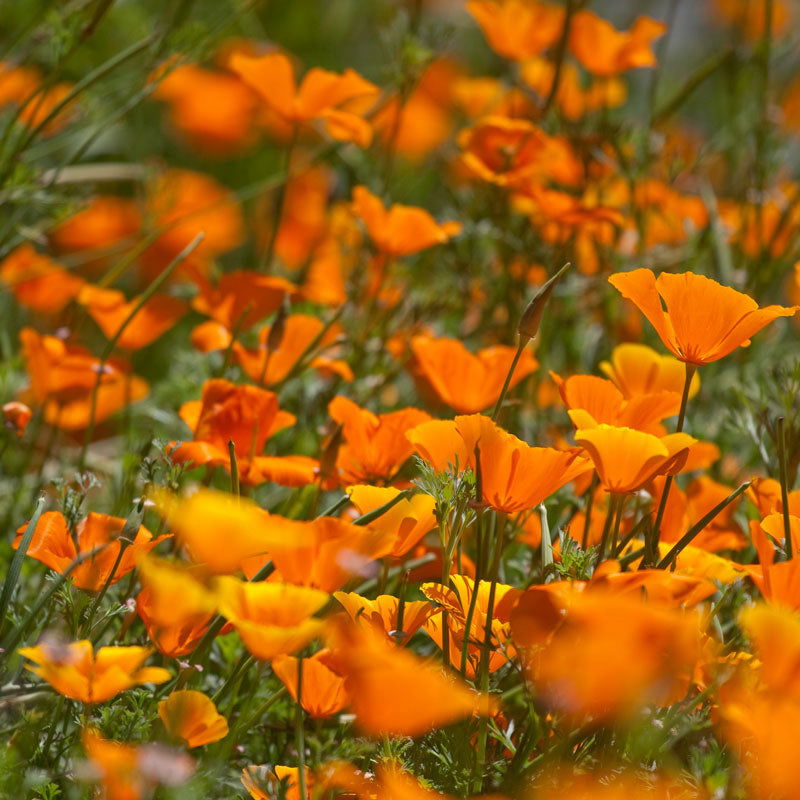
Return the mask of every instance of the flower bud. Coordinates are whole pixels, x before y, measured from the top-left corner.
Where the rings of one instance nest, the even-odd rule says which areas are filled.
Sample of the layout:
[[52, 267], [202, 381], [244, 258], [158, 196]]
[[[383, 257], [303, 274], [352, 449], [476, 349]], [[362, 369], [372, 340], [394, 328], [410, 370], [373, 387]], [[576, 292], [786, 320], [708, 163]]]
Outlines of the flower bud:
[[571, 264], [567, 262], [562, 268], [545, 283], [531, 300], [521, 316], [518, 326], [518, 334], [526, 341], [534, 338], [538, 332], [546, 305], [558, 281]]

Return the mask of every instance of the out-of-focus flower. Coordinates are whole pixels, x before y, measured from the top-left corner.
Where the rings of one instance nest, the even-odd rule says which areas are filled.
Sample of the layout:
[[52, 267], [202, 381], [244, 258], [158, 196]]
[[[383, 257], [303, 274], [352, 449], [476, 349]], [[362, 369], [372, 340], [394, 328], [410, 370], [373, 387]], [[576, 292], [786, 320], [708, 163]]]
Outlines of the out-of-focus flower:
[[792, 16], [791, 7], [787, 0], [750, 0], [746, 3], [742, 3], [737, 0], [713, 0], [712, 6], [722, 22], [735, 26], [750, 42], [755, 42], [762, 38], [766, 29], [767, 13], [771, 13], [770, 27], [773, 35], [783, 35], [790, 29], [792, 22]]
[[25, 667], [46, 681], [59, 693], [68, 698], [85, 703], [98, 703], [103, 702], [132, 687], [147, 683], [163, 683], [171, 677], [168, 670], [158, 667], [143, 667], [142, 663], [150, 656], [151, 650], [145, 647], [101, 647], [94, 653], [91, 642], [84, 640], [61, 644], [53, 644], [46, 640], [33, 647], [22, 648], [17, 652], [37, 665]]
[[52, 135], [63, 129], [75, 113], [74, 106], [70, 103], [61, 108], [52, 118], [48, 119], [68, 97], [73, 89], [73, 85], [65, 82], [53, 83], [45, 87], [45, 81], [38, 69], [26, 66], [14, 66], [0, 61], [0, 107], [10, 103], [20, 107], [19, 121], [30, 128], [37, 128], [43, 124], [42, 134]]
[[101, 369], [100, 361], [83, 348], [68, 344], [59, 338], [41, 335], [31, 328], [24, 328], [20, 333], [23, 354], [30, 379], [30, 387], [21, 398], [24, 402], [43, 408], [45, 422], [66, 430], [81, 430], [87, 426], [92, 416], [92, 395], [97, 385], [94, 422], [100, 423], [129, 404], [144, 398], [148, 392], [148, 385], [143, 379], [131, 374], [127, 362], [117, 358], [109, 359], [102, 367], [102, 375], [98, 385], [98, 374]]
[[33, 414], [32, 410], [25, 404], [18, 401], [10, 401], [3, 404], [2, 409], [3, 420], [5, 427], [13, 431], [18, 436], [22, 436], [25, 432]]
[[431, 418], [427, 413], [414, 407], [383, 414], [376, 414], [361, 408], [351, 401], [338, 395], [330, 403], [328, 409], [333, 420], [343, 426], [344, 442], [339, 451], [337, 462], [342, 481], [348, 484], [367, 483], [389, 483], [413, 451], [412, 445], [405, 437], [405, 432]]
[[272, 53], [256, 58], [238, 52], [229, 59], [230, 69], [252, 88], [265, 103], [285, 120], [296, 126], [317, 119], [323, 120], [329, 135], [336, 140], [352, 141], [362, 147], [369, 146], [373, 130], [364, 118], [346, 108], [352, 101], [378, 97], [379, 89], [350, 68], [340, 75], [316, 67], [308, 71], [298, 87], [295, 80], [294, 70], [288, 57], [280, 53]]
[[[139, 557], [152, 549], [169, 535], [155, 536], [143, 526], [139, 527], [132, 541], [121, 541], [120, 536], [126, 523], [126, 519], [91, 512], [77, 524], [75, 538], [71, 535], [66, 518], [59, 512], [50, 511], [43, 513], [38, 522], [26, 554], [62, 574], [77, 558], [98, 550], [70, 572], [74, 585], [81, 589], [97, 592], [110, 580], [112, 585], [133, 570]], [[26, 526], [22, 525], [18, 530], [13, 545], [15, 549], [20, 545]]]
[[582, 10], [574, 15], [571, 26], [569, 44], [570, 49], [580, 63], [593, 74], [605, 77], [610, 77], [634, 68], [656, 66], [656, 59], [652, 49], [652, 42], [666, 32], [666, 25], [649, 17], [638, 17], [628, 31], [619, 31], [610, 23], [589, 10]]
[[460, 232], [462, 227], [460, 223], [453, 221], [438, 223], [428, 212], [421, 208], [396, 204], [387, 209], [379, 198], [363, 186], [357, 186], [353, 191], [353, 204], [356, 215], [363, 221], [376, 248], [385, 255], [395, 257], [409, 255], [447, 241]]
[[226, 718], [218, 712], [214, 702], [202, 692], [191, 690], [176, 690], [158, 704], [158, 713], [167, 731], [170, 735], [183, 741], [189, 749], [218, 741], [228, 735], [228, 724]]
[[[430, 388], [439, 400], [461, 414], [471, 414], [481, 412], [496, 403], [515, 356], [515, 348], [499, 345], [483, 349], [473, 354], [457, 339], [416, 336], [411, 339], [412, 360], [410, 367], [413, 374]], [[522, 353], [511, 377], [508, 388], [512, 389], [537, 368], [538, 363], [527, 348]]]
[[122, 292], [111, 289], [104, 289], [90, 285], [84, 285], [78, 296], [78, 302], [86, 308], [89, 314], [103, 332], [107, 339], [111, 340], [122, 330], [121, 334], [117, 340], [116, 346], [124, 350], [137, 350], [151, 344], [173, 326], [188, 310], [187, 304], [183, 301], [165, 294], [157, 294], [145, 302], [133, 317], [128, 319], [139, 301], [137, 297], [127, 300]]
[[[339, 660], [335, 652], [326, 649], [302, 660], [302, 685], [300, 695], [300, 701], [303, 708], [312, 718], [320, 719], [332, 716], [342, 710], [350, 701], [345, 685], [345, 678], [340, 673]], [[286, 655], [278, 655], [272, 661], [272, 669], [285, 686], [294, 700], [298, 700], [298, 658]]]
[[469, 0], [467, 7], [480, 26], [492, 49], [500, 55], [516, 61], [525, 61], [541, 54], [557, 41], [561, 33], [565, 17], [563, 7], [537, 0]]
[[20, 305], [45, 314], [57, 314], [76, 298], [84, 285], [84, 281], [45, 255], [37, 253], [31, 245], [25, 244], [12, 251], [0, 264], [0, 279], [12, 293]]
[[657, 278], [651, 270], [643, 268], [613, 275], [608, 280], [623, 296], [631, 300], [651, 323], [665, 345], [679, 360], [692, 364], [700, 365], [719, 360], [741, 346], [748, 346], [751, 336], [778, 317], [793, 316], [799, 308], [774, 305], [760, 308], [752, 298], [704, 276], [688, 272], [680, 274], [661, 273]]
[[270, 582], [251, 583], [231, 577], [220, 577], [216, 583], [216, 592], [220, 613], [228, 619], [238, 633], [249, 652], [258, 659], [269, 660], [280, 654], [290, 654], [302, 648], [320, 635], [324, 627], [324, 622], [312, 616], [328, 602], [328, 593], [307, 587]]

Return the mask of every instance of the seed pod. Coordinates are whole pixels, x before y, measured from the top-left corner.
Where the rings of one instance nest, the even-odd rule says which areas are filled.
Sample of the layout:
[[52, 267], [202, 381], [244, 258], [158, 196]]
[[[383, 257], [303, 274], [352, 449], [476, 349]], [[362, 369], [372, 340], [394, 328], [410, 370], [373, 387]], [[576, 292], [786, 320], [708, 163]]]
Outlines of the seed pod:
[[525, 341], [532, 339], [537, 335], [546, 305], [558, 281], [571, 264], [567, 262], [562, 268], [545, 283], [531, 300], [521, 316], [518, 326], [518, 332], [521, 338]]
[[336, 464], [338, 457], [339, 450], [343, 441], [344, 431], [343, 426], [339, 424], [330, 436], [325, 444], [320, 457], [318, 472], [320, 479], [324, 481], [336, 474]]
[[289, 314], [289, 306], [288, 295], [284, 295], [284, 300], [277, 312], [274, 320], [270, 328], [266, 343], [268, 352], [272, 353], [279, 349], [285, 334], [286, 325], [286, 321]]

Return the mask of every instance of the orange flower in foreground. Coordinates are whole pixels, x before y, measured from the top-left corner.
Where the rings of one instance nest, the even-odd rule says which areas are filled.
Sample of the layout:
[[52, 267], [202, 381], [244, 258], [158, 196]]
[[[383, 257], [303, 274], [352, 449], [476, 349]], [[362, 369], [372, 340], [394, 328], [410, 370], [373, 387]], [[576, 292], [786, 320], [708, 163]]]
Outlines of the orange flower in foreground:
[[557, 41], [561, 33], [565, 15], [563, 7], [538, 0], [469, 0], [466, 7], [480, 26], [493, 50], [503, 57], [518, 61], [525, 61], [541, 54]]
[[207, 489], [203, 489], [182, 498], [163, 493], [155, 496], [157, 507], [175, 533], [179, 544], [186, 548], [194, 563], [215, 574], [228, 574], [238, 571], [245, 559], [265, 554], [276, 544], [285, 547], [306, 545], [309, 539], [299, 530], [289, 544], [284, 539], [279, 517], [273, 517], [252, 501], [225, 493]]
[[[609, 361], [600, 362], [600, 370], [613, 381], [627, 401], [642, 395], [657, 394], [661, 392], [682, 392], [685, 376], [685, 368], [682, 363], [671, 356], [661, 354], [646, 345], [634, 343], [625, 343], [614, 347]], [[689, 392], [690, 398], [696, 395], [700, 386], [700, 376], [696, 373], [692, 379]]]
[[228, 735], [228, 723], [224, 716], [219, 714], [213, 701], [202, 692], [191, 690], [179, 690], [173, 692], [166, 698], [158, 703], [158, 713], [168, 733], [174, 737], [183, 740], [189, 749], [218, 741]]
[[[144, 626], [150, 641], [161, 654], [170, 658], [178, 658], [193, 652], [209, 629], [214, 614], [190, 614], [181, 617], [168, 624], [157, 622], [153, 615], [154, 609], [160, 607], [160, 600], [154, 600], [154, 592], [145, 586], [136, 597], [136, 611]], [[175, 614], [170, 615], [175, 618]]]
[[655, 328], [665, 346], [680, 360], [691, 364], [700, 365], [719, 360], [740, 346], [747, 346], [752, 336], [776, 318], [794, 315], [798, 308], [774, 305], [761, 308], [748, 296], [704, 276], [688, 272], [680, 274], [661, 273], [657, 278], [651, 270], [642, 268], [625, 273], [618, 273], [609, 277], [609, 282], [624, 296], [634, 303]]
[[158, 667], [141, 667], [142, 663], [150, 656], [151, 650], [145, 647], [101, 647], [94, 653], [91, 642], [84, 640], [64, 644], [45, 640], [33, 647], [22, 648], [17, 652], [37, 665], [25, 667], [46, 681], [59, 693], [68, 698], [85, 703], [98, 703], [103, 702], [132, 687], [147, 683], [163, 683], [171, 677], [168, 670]]
[[[241, 782], [253, 800], [274, 800], [280, 796], [288, 800], [301, 800], [298, 778], [299, 774], [299, 768], [277, 765], [272, 769], [264, 765], [249, 765], [242, 770]], [[302, 800], [309, 800], [313, 797], [314, 781], [314, 776], [310, 769], [306, 768], [305, 777], [306, 796]]]
[[659, 437], [629, 428], [601, 424], [594, 428], [578, 430], [575, 434], [575, 441], [585, 448], [594, 465], [601, 483], [608, 492], [623, 493], [636, 491], [657, 475], [675, 473], [682, 467], [689, 447], [697, 441], [686, 434], [680, 433]]
[[311, 588], [271, 582], [250, 583], [231, 577], [217, 578], [216, 589], [220, 613], [228, 619], [239, 634], [245, 646], [252, 655], [261, 660], [270, 660], [279, 655], [292, 653], [304, 647], [321, 634], [324, 624], [322, 620], [313, 618], [313, 614], [320, 610], [328, 601], [328, 593]]
[[[345, 687], [345, 679], [340, 673], [339, 660], [335, 653], [327, 649], [319, 651], [310, 657], [303, 659], [302, 670], [301, 706], [312, 718], [319, 719], [326, 718], [341, 711], [349, 702], [349, 697]], [[299, 658], [286, 655], [279, 655], [274, 658], [271, 664], [273, 671], [285, 686], [293, 699], [297, 702], [298, 668]]]
[[[473, 354], [457, 339], [414, 336], [411, 341], [414, 371], [429, 385], [439, 399], [460, 414], [471, 414], [481, 412], [496, 403], [515, 355], [516, 348], [499, 345], [483, 349]], [[525, 349], [516, 366], [508, 388], [513, 388], [537, 368], [538, 363], [529, 350]]]
[[[30, 389], [22, 395], [24, 401], [43, 407], [45, 422], [65, 430], [81, 430], [87, 427], [91, 418], [92, 397], [101, 363], [84, 348], [68, 344], [56, 337], [40, 335], [31, 328], [24, 328], [20, 333], [23, 354], [30, 379]], [[111, 358], [103, 365], [101, 378], [97, 392], [94, 423], [102, 422], [128, 405], [145, 397], [148, 392], [148, 385], [144, 380], [130, 373], [129, 365], [121, 359]]]
[[[78, 557], [97, 549], [95, 554], [77, 566], [70, 574], [75, 586], [88, 591], [99, 591], [111, 578], [111, 585], [115, 584], [135, 567], [137, 558], [155, 547], [169, 535], [164, 535], [156, 538], [142, 525], [132, 541], [121, 542], [120, 535], [127, 520], [107, 515], [91, 512], [77, 524], [75, 539], [71, 534], [65, 517], [59, 511], [43, 513], [38, 522], [26, 554], [62, 574]], [[13, 544], [15, 549], [19, 546], [26, 526], [20, 526]], [[120, 551], [124, 543], [124, 549], [120, 558]]]
[[257, 58], [235, 52], [229, 63], [230, 69], [255, 91], [264, 102], [284, 119], [296, 125], [318, 119], [323, 119], [329, 136], [338, 140], [355, 142], [361, 146], [367, 146], [371, 139], [371, 127], [362, 117], [346, 109], [347, 104], [355, 100], [369, 100], [377, 97], [380, 89], [349, 68], [341, 75], [318, 68], [310, 69], [300, 84], [296, 84], [293, 67], [288, 57], [280, 53], [271, 53]]
[[408, 408], [384, 414], [375, 414], [358, 406], [350, 400], [338, 395], [328, 405], [329, 415], [343, 427], [344, 441], [339, 450], [337, 465], [343, 481], [348, 484], [367, 483], [389, 483], [413, 452], [412, 444], [404, 436], [408, 430], [430, 419], [426, 412], [413, 408]]
[[113, 339], [125, 324], [116, 346], [124, 350], [135, 350], [145, 347], [157, 339], [174, 325], [188, 310], [187, 304], [182, 300], [163, 294], [157, 294], [150, 299], [140, 308], [132, 319], [128, 319], [140, 299], [135, 297], [128, 301], [122, 292], [116, 290], [87, 285], [81, 289], [78, 299], [109, 340]]
[[453, 221], [438, 223], [428, 212], [421, 208], [396, 204], [387, 210], [379, 197], [373, 194], [365, 186], [356, 186], [353, 191], [353, 206], [356, 214], [364, 223], [375, 246], [381, 253], [395, 257], [409, 255], [438, 244], [445, 243], [463, 229], [460, 223]]
[[71, 301], [77, 297], [84, 285], [84, 281], [45, 255], [37, 253], [31, 245], [25, 244], [12, 251], [0, 264], [0, 279], [12, 293], [20, 305], [41, 313], [55, 314], [63, 310]]
[[193, 441], [181, 443], [171, 451], [171, 458], [178, 463], [230, 467], [229, 442], [233, 441], [241, 483], [255, 485], [269, 481], [289, 486], [302, 486], [313, 482], [317, 475], [318, 461], [304, 456], [272, 456], [262, 455], [268, 439], [277, 431], [294, 424], [295, 416], [279, 409], [277, 395], [254, 386], [238, 386], [222, 379], [212, 379], [204, 383], [202, 401], [190, 401], [181, 406], [180, 415], [193, 431]]
[[[436, 527], [435, 504], [434, 498], [424, 493], [419, 493], [399, 501], [377, 519], [370, 523], [370, 527], [390, 534], [394, 540], [389, 555], [393, 558], [399, 558], [403, 556], [420, 541], [425, 534]], [[356, 485], [347, 488], [347, 492], [353, 504], [362, 515], [374, 511], [390, 502], [402, 491], [392, 487], [378, 487], [367, 485]]]
[[408, 651], [389, 645], [384, 638], [348, 623], [339, 626], [335, 631], [351, 697], [351, 709], [356, 715], [358, 726], [369, 736], [416, 736], [474, 714], [492, 714], [496, 706], [490, 696], [476, 694], [464, 684], [443, 673], [440, 665], [423, 660]]
[[652, 42], [666, 32], [666, 24], [645, 16], [638, 17], [628, 31], [619, 31], [610, 23], [589, 10], [581, 10], [573, 16], [570, 32], [569, 47], [579, 62], [588, 70], [596, 75], [611, 77], [627, 70], [642, 67], [655, 67], [656, 59], [652, 49]]
[[307, 358], [314, 352], [331, 345], [339, 336], [342, 329], [332, 326], [325, 330], [325, 323], [319, 318], [304, 314], [292, 314], [285, 318], [283, 333], [278, 346], [270, 350], [270, 326], [265, 326], [259, 333], [259, 343], [256, 349], [246, 348], [237, 341], [233, 343], [233, 351], [238, 363], [251, 379], [259, 385], [269, 386], [282, 382], [302, 360], [308, 359], [307, 366], [325, 374], [334, 374], [346, 381], [352, 381], [354, 376], [347, 362], [320, 355]]
[[344, 608], [351, 620], [357, 625], [367, 627], [376, 632], [385, 635], [396, 644], [405, 645], [435, 611], [433, 606], [426, 601], [408, 601], [404, 603], [402, 623], [399, 616], [400, 600], [393, 595], [380, 595], [374, 599], [368, 599], [356, 593], [337, 591], [333, 595]]
[[[309, 586], [329, 592], [339, 589], [355, 576], [371, 573], [371, 562], [387, 555], [390, 551], [395, 537], [393, 531], [356, 525], [334, 517], [319, 517], [310, 521], [296, 521], [274, 515], [270, 518], [273, 533], [277, 540], [268, 551], [281, 580], [301, 586]], [[248, 565], [246, 572], [252, 572], [256, 561]]]

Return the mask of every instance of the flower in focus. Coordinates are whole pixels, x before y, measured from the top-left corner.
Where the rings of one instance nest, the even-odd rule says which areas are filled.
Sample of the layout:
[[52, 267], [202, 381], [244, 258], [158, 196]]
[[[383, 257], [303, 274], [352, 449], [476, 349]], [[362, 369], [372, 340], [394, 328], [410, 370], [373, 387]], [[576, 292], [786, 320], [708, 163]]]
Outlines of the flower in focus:
[[160, 667], [143, 667], [142, 663], [152, 654], [150, 648], [134, 646], [120, 646], [100, 647], [95, 653], [88, 639], [64, 644], [45, 640], [34, 646], [19, 649], [19, 654], [33, 662], [36, 666], [25, 667], [47, 682], [60, 694], [70, 699], [85, 703], [98, 703], [107, 701], [121, 692], [138, 685], [149, 683], [161, 684], [171, 677], [169, 671]]
[[354, 592], [337, 591], [332, 594], [343, 607], [350, 618], [356, 625], [367, 627], [377, 633], [385, 635], [392, 642], [403, 645], [409, 642], [412, 636], [423, 627], [426, 621], [436, 610], [428, 601], [404, 601], [402, 607], [402, 620], [400, 614], [401, 602], [399, 598], [393, 595], [380, 595], [373, 599], [366, 598]]
[[[345, 678], [340, 674], [339, 659], [333, 651], [324, 649], [303, 660], [302, 667], [302, 685], [300, 695], [300, 701], [304, 710], [314, 719], [321, 719], [332, 716], [342, 710], [349, 702], [349, 697], [345, 687]], [[287, 689], [296, 703], [298, 699], [298, 658], [286, 655], [278, 655], [271, 662], [272, 669]]]
[[657, 278], [651, 270], [643, 268], [610, 276], [608, 280], [623, 296], [631, 300], [651, 323], [667, 348], [680, 360], [691, 364], [700, 365], [719, 360], [741, 346], [750, 344], [750, 337], [778, 317], [793, 316], [799, 308], [774, 305], [760, 308], [752, 298], [704, 276], [688, 272], [680, 274], [661, 273]]
[[[681, 362], [671, 356], [663, 355], [645, 345], [633, 343], [623, 343], [613, 349], [610, 360], [601, 362], [600, 368], [615, 384], [627, 401], [640, 396], [669, 392], [681, 393], [685, 378], [685, 369]], [[689, 398], [696, 396], [700, 386], [700, 377], [696, 372], [690, 385]]]

